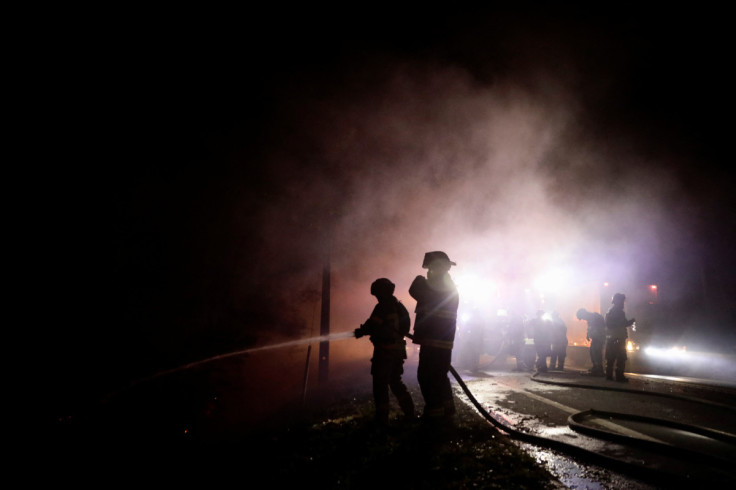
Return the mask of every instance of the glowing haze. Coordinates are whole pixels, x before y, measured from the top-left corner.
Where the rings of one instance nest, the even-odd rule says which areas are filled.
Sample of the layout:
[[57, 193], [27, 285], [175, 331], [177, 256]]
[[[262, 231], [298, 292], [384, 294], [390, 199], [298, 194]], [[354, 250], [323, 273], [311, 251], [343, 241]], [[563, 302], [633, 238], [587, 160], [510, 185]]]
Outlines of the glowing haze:
[[[388, 277], [396, 284], [396, 295], [413, 312], [408, 289], [427, 251], [444, 250], [458, 265], [450, 271], [461, 290], [461, 315], [515, 306], [513, 295], [533, 289], [540, 307], [559, 310], [572, 342], [582, 337], [585, 325], [573, 318], [577, 307], [598, 310], [611, 290], [622, 290], [632, 300], [654, 283], [660, 303], [648, 325], [667, 330], [674, 322], [706, 337], [704, 313], [713, 313], [713, 344], [725, 347], [734, 322], [734, 185], [728, 125], [722, 123], [734, 87], [729, 70], [730, 16], [695, 8], [597, 12], [555, 4], [526, 11], [521, 7], [390, 9], [341, 15], [334, 7], [249, 7], [228, 26], [223, 18], [180, 20], [171, 11], [121, 20], [120, 31], [104, 22], [94, 36], [79, 36], [76, 46], [56, 45], [57, 66], [63, 75], [37, 97], [59, 120], [40, 118], [53, 134], [38, 140], [53, 164], [32, 177], [45, 183], [24, 204], [44, 197], [43, 220], [32, 221], [44, 266], [39, 275], [50, 293], [41, 301], [48, 312], [44, 377], [53, 397], [73, 400], [129, 381], [242, 351], [246, 373], [272, 371], [300, 391], [304, 368], [304, 339], [319, 337], [323, 266], [330, 265], [330, 328], [333, 335], [351, 331], [367, 318], [376, 302], [368, 290], [375, 278]], [[347, 359], [369, 372], [370, 342], [362, 338], [331, 343], [331, 363]], [[279, 359], [272, 345], [297, 345]], [[640, 333], [647, 333], [647, 319], [637, 317]]]
[[[678, 190], [665, 161], [651, 161], [675, 156], [639, 152], [634, 134], [601, 134], [589, 128], [591, 120], [574, 88], [583, 82], [573, 74], [562, 80], [540, 70], [514, 74], [513, 80], [500, 77], [492, 84], [482, 84], [464, 69], [428, 62], [381, 59], [321, 88], [316, 80], [312, 92], [300, 91], [286, 101], [267, 137], [268, 187], [277, 189], [278, 198], [259, 202], [261, 227], [257, 233], [269, 254], [271, 267], [290, 264], [292, 286], [319, 288], [323, 254], [329, 241], [331, 253], [333, 330], [352, 329], [367, 316], [374, 301], [368, 292], [371, 281], [386, 276], [397, 284], [396, 295], [411, 308], [414, 304], [407, 292], [411, 279], [424, 272], [420, 267], [424, 252], [444, 249], [458, 265], [452, 275], [479, 275], [491, 282], [520, 287], [575, 288], [613, 278], [624, 281], [666, 257], [674, 235], [687, 228], [688, 202], [674, 200]], [[563, 317], [570, 325], [574, 311], [570, 306]], [[582, 297], [578, 306], [599, 307]]]

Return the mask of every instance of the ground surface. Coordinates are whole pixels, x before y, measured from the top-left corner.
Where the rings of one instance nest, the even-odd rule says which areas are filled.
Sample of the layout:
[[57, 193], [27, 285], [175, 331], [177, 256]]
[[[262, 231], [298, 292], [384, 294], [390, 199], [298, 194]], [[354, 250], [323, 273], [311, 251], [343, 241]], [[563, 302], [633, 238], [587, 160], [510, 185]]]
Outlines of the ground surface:
[[[454, 381], [458, 411], [456, 423], [448, 427], [428, 427], [417, 422], [400, 422], [395, 400], [390, 428], [381, 432], [372, 422], [373, 409], [368, 359], [359, 359], [334, 365], [326, 382], [304, 376], [304, 355], [277, 355], [273, 353], [234, 357], [146, 379], [110, 394], [96, 404], [84, 404], [56, 418], [52, 443], [41, 448], [45, 468], [54, 469], [35, 476], [67, 479], [91, 488], [112, 482], [134, 483], [156, 479], [165, 484], [181, 484], [187, 488], [256, 481], [265, 485], [318, 485], [324, 488], [578, 488], [648, 489], [652, 487], [589, 464], [573, 461], [566, 455], [510, 439], [485, 420]], [[506, 413], [519, 404], [505, 406], [506, 392], [498, 383], [505, 376], [515, 378], [525, 373], [496, 373], [485, 379], [459, 371], [486, 408]], [[420, 414], [424, 405], [416, 382], [416, 356], [410, 355], [403, 374]]]
[[[192, 371], [148, 382], [117, 395], [93, 411], [67, 420], [58, 420], [54, 443], [45, 450], [56, 477], [63, 476], [94, 486], [108, 480], [132, 482], [155, 479], [192, 486], [237, 480], [267, 482], [269, 486], [305, 484], [329, 488], [562, 488], [556, 478], [543, 465], [494, 428], [466, 402], [457, 400], [458, 414], [453, 425], [427, 426], [418, 421], [406, 422], [398, 419], [398, 407], [394, 405], [390, 426], [383, 430], [374, 425], [370, 379], [362, 362], [359, 374], [312, 388], [304, 398], [287, 403], [258, 399], [258, 391], [245, 392], [241, 376], [228, 380], [229, 369], [219, 365], [216, 376], [209, 370]], [[407, 373], [407, 382], [421, 414], [422, 399], [412, 374]], [[271, 402], [272, 411], [264, 411], [262, 405]]]

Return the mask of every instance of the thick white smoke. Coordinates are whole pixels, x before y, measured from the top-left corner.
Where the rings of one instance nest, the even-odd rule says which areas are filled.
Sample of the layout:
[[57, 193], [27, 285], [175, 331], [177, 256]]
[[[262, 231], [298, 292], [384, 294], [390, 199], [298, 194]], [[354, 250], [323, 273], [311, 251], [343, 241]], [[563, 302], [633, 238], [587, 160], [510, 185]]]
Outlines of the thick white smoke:
[[[445, 250], [459, 265], [453, 272], [481, 274], [499, 281], [531, 284], [541, 275], [562, 274], [570, 286], [595, 283], [614, 278], [622, 284], [666, 255], [673, 239], [688, 229], [677, 196], [677, 184], [666, 171], [666, 154], [643, 151], [635, 134], [604, 134], [588, 129], [591, 117], [574, 89], [581, 82], [573, 76], [529, 84], [512, 77], [500, 77], [492, 84], [482, 84], [470, 73], [454, 65], [380, 58], [341, 80], [307, 92], [299, 90], [281, 106], [286, 117], [273, 127], [270, 141], [273, 146], [265, 161], [279, 187], [279, 199], [262, 202], [264, 228], [259, 233], [278, 264], [297, 254], [305, 277], [292, 283], [318, 288], [324, 253], [329, 248], [333, 280], [333, 328], [352, 326], [368, 313], [373, 300], [366, 291], [376, 277], [390, 277], [397, 285], [397, 295], [411, 306], [406, 290], [414, 275], [423, 273], [420, 267], [423, 253], [432, 250]], [[533, 71], [523, 77], [551, 76]]]

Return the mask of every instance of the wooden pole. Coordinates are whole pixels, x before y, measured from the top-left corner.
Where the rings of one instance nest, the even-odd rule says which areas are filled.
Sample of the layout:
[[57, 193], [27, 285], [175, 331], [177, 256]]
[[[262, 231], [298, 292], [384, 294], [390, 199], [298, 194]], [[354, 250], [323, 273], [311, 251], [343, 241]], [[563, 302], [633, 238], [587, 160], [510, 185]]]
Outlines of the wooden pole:
[[[322, 300], [321, 317], [320, 336], [329, 336], [330, 330], [330, 255], [328, 250], [327, 258], [324, 265], [322, 283]], [[324, 382], [328, 380], [329, 358], [329, 340], [320, 341], [319, 362], [319, 381]]]
[[311, 343], [308, 347], [305, 370], [303, 385], [302, 404], [304, 404], [306, 400], [307, 387], [308, 383], [308, 379], [310, 359], [312, 345], [311, 347]]

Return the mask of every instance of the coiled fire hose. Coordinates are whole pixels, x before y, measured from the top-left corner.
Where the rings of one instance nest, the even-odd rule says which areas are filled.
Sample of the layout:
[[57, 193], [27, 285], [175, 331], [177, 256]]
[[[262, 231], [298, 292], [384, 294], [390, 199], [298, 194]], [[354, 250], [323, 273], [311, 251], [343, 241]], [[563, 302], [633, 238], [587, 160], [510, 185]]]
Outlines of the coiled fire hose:
[[[682, 483], [682, 476], [673, 474], [654, 468], [614, 458], [570, 444], [560, 441], [539, 436], [518, 430], [505, 424], [489, 413], [475, 397], [454, 367], [450, 365], [449, 370], [469, 400], [482, 416], [500, 431], [517, 440], [559, 451], [605, 468], [615, 470], [636, 477], [660, 483], [668, 482], [673, 484]], [[570, 416], [569, 421], [577, 421], [577, 416], [584, 413], [595, 412], [591, 410]], [[413, 340], [413, 335], [407, 333], [406, 337]], [[630, 439], [629, 443], [638, 442]]]

